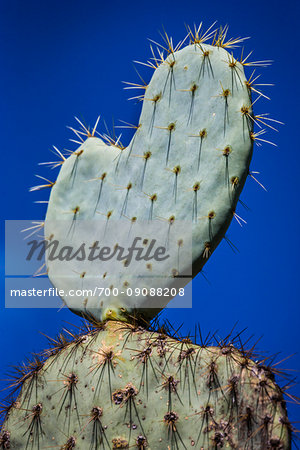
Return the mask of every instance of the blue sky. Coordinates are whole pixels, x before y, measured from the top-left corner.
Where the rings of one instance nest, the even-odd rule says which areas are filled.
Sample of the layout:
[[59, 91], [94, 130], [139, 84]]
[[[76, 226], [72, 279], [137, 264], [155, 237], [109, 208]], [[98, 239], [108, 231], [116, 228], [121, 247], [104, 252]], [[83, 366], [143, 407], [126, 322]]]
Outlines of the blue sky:
[[[278, 133], [270, 131], [269, 137], [279, 148], [266, 145], [255, 149], [251, 170], [261, 171], [260, 179], [269, 192], [264, 191], [249, 178], [241, 198], [249, 207], [249, 212], [240, 205], [239, 212], [248, 223], [244, 228], [232, 223], [228, 235], [240, 251], [235, 255], [224, 242], [216, 251], [204, 270], [210, 284], [200, 274], [193, 283], [193, 310], [168, 310], [163, 315], [177, 327], [183, 322], [182, 331], [193, 330], [195, 323], [200, 322], [204, 334], [215, 330], [223, 338], [236, 322], [238, 331], [247, 327], [246, 336], [262, 337], [257, 347], [269, 355], [279, 353], [278, 360], [297, 353], [281, 365], [288, 369], [300, 370], [299, 341], [299, 176], [300, 158], [298, 133], [299, 119], [296, 113], [299, 99], [299, 72], [297, 20], [300, 5], [290, 0], [288, 5], [278, 1], [253, 1], [250, 5], [236, 1], [193, 2], [166, 1], [136, 2], [56, 1], [11, 1], [0, 3], [1, 89], [1, 141], [3, 190], [2, 212], [2, 283], [4, 287], [4, 219], [44, 219], [45, 205], [35, 205], [34, 201], [47, 199], [48, 192], [29, 193], [29, 187], [36, 184], [35, 173], [54, 178], [54, 174], [38, 166], [39, 162], [51, 159], [49, 150], [53, 144], [61, 148], [74, 148], [67, 140], [72, 136], [65, 126], [75, 126], [74, 115], [93, 125], [99, 113], [110, 126], [113, 118], [137, 124], [140, 106], [128, 100], [121, 81], [139, 82], [131, 61], [136, 60], [144, 61], [150, 57], [148, 38], [158, 40], [162, 25], [177, 43], [186, 35], [185, 23], [192, 25], [203, 21], [207, 28], [217, 19], [219, 25], [229, 24], [230, 36], [252, 36], [245, 44], [246, 51], [254, 50], [253, 60], [274, 60], [272, 67], [259, 70], [262, 83], [274, 83], [274, 87], [264, 89], [273, 100], [259, 102], [257, 112], [267, 112], [285, 124]], [[46, 341], [39, 332], [53, 336], [68, 322], [78, 325], [79, 319], [68, 310], [5, 309], [3, 295], [1, 302], [0, 380], [5, 378], [10, 365], [22, 360], [31, 352], [43, 349]], [[300, 408], [290, 405], [290, 420], [300, 420]], [[141, 69], [142, 76], [148, 81], [152, 73]], [[290, 390], [300, 397], [299, 385]], [[124, 134], [124, 141], [129, 141], [130, 135]], [[0, 389], [5, 386], [5, 381], [0, 381]]]

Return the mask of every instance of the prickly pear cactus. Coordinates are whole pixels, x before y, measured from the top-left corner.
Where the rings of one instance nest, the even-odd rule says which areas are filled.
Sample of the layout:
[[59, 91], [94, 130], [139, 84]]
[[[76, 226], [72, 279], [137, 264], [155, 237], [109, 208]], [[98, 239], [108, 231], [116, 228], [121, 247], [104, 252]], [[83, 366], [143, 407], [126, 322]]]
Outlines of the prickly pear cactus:
[[[64, 334], [52, 340], [52, 348], [29, 364], [20, 367], [10, 387], [19, 394], [16, 400], [7, 402], [0, 411], [6, 415], [0, 436], [0, 449], [108, 449], [177, 450], [193, 448], [206, 450], [222, 448], [258, 450], [273, 449], [290, 450], [292, 427], [288, 419], [282, 389], [274, 382], [277, 370], [265, 365], [265, 359], [253, 362], [254, 352], [236, 344], [241, 339], [227, 339], [209, 347], [207, 342], [193, 343], [190, 338], [178, 339], [163, 328], [154, 330], [148, 323], [175, 294], [165, 298], [150, 294], [151, 289], [182, 288], [189, 279], [198, 273], [222, 239], [233, 217], [239, 222], [244, 220], [235, 213], [238, 199], [248, 175], [253, 176], [249, 169], [254, 141], [268, 142], [261, 138], [265, 130], [253, 133], [253, 124], [272, 127], [269, 117], [253, 114], [252, 92], [263, 95], [257, 88], [253, 74], [247, 80], [243, 68], [248, 65], [264, 66], [264, 62], [248, 63], [248, 57], [236, 60], [230, 51], [241, 39], [226, 40], [226, 31], [200, 33], [201, 26], [193, 32], [189, 30], [190, 44], [174, 46], [166, 35], [165, 55], [159, 50], [149, 64], [155, 70], [150, 83], [141, 87], [144, 91], [142, 112], [130, 145], [126, 147], [106, 136], [96, 137], [96, 127], [74, 130], [80, 145], [67, 159], [58, 149], [61, 160], [52, 164], [61, 168], [57, 180], [32, 189], [52, 187], [45, 225], [48, 274], [53, 284], [65, 293], [60, 294], [71, 310], [89, 319], [97, 326], [68, 340]], [[155, 240], [168, 251], [168, 258], [157, 258], [150, 263], [142, 258], [124, 258], [119, 245], [138, 235], [145, 249]], [[119, 253], [119, 259], [104, 263], [96, 254], [100, 241]], [[64, 246], [60, 257], [50, 257], [58, 242]], [[95, 290], [101, 285], [105, 293], [99, 296]], [[86, 257], [86, 246], [93, 252]], [[69, 257], [75, 247], [76, 258]], [[67, 296], [71, 288], [75, 295]], [[214, 42], [206, 43], [211, 36]]]
[[58, 448], [63, 449], [153, 449], [215, 449], [219, 448], [240, 449], [289, 449], [291, 426], [287, 418], [283, 392], [274, 382], [272, 370], [251, 360], [252, 353], [242, 349], [238, 350], [228, 341], [209, 347], [192, 344], [190, 339], [178, 340], [162, 332], [151, 332], [119, 322], [108, 321], [104, 327], [76, 337], [73, 343], [67, 343], [62, 339], [55, 341], [51, 356], [44, 362], [31, 367], [26, 376], [20, 379], [22, 390], [17, 400], [9, 410], [0, 439], [1, 448], [22, 449]]
[[[149, 319], [153, 318], [174, 295], [159, 297], [149, 295], [150, 290], [169, 288], [177, 281], [182, 286], [200, 271], [224, 236], [233, 216], [241, 224], [243, 220], [236, 213], [237, 202], [249, 172], [254, 138], [253, 123], [264, 120], [252, 113], [251, 80], [247, 80], [243, 69], [247, 61], [235, 59], [229, 50], [239, 42], [235, 40], [225, 42], [225, 34], [216, 35], [212, 45], [206, 43], [211, 33], [200, 36], [191, 32], [189, 45], [174, 48], [169, 40], [165, 58], [160, 51], [152, 64], [155, 70], [150, 83], [144, 87], [143, 106], [139, 122], [130, 144], [125, 148], [117, 142], [105, 142], [86, 127], [74, 132], [83, 143], [68, 158], [62, 157], [60, 173], [52, 187], [45, 225], [45, 235], [50, 245], [57, 240], [67, 247], [79, 248], [81, 242], [91, 249], [103, 241], [117, 252], [121, 242], [128, 242], [128, 236], [139, 236], [142, 243], [161, 238], [161, 244], [168, 247], [170, 257], [149, 263], [132, 258], [127, 268], [125, 256], [110, 262], [98, 260], [93, 252], [92, 260], [78, 258], [69, 262], [64, 258], [47, 258], [48, 274], [54, 286], [66, 292], [71, 288], [79, 292], [82, 288], [89, 289], [89, 293], [75, 296], [62, 295], [65, 302], [75, 313], [99, 320], [114, 317], [122, 320], [137, 311]], [[94, 294], [100, 284], [106, 295]], [[133, 288], [134, 294], [130, 295], [127, 288]], [[136, 288], [147, 295], [136, 294]]]

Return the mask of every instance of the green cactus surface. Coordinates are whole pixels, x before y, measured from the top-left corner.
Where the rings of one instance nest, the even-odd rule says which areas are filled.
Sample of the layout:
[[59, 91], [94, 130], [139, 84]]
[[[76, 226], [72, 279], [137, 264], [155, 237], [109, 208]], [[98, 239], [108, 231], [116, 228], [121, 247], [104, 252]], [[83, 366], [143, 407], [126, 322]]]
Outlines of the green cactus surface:
[[108, 321], [105, 325], [75, 337], [70, 343], [62, 336], [52, 341], [53, 347], [45, 353], [49, 356], [43, 363], [36, 361], [12, 386], [22, 388], [18, 398], [10, 407], [0, 436], [1, 449], [32, 449], [36, 450], [49, 448], [68, 449], [103, 449], [132, 448], [152, 450], [202, 449], [207, 450], [220, 448], [257, 450], [276, 449], [290, 449], [291, 426], [287, 418], [283, 392], [275, 383], [272, 369], [252, 360], [253, 350], [237, 349], [229, 339], [211, 346], [193, 344], [190, 338], [178, 339], [171, 337], [162, 330], [155, 332], [120, 322]]
[[[242, 225], [243, 220], [236, 212], [237, 203], [247, 177], [255, 138], [253, 122], [268, 125], [267, 119], [252, 113], [253, 82], [245, 77], [244, 68], [249, 62], [233, 57], [231, 50], [240, 40], [226, 40], [224, 33], [193, 34], [190, 30], [190, 42], [174, 48], [170, 40], [164, 54], [160, 50], [152, 62], [154, 72], [149, 84], [140, 86], [144, 91], [142, 112], [132, 140], [126, 148], [117, 140], [104, 136], [96, 137], [96, 126], [91, 130], [85, 126], [75, 132], [80, 146], [67, 158], [61, 155], [59, 176], [52, 186], [45, 225], [45, 235], [49, 245], [57, 240], [66, 246], [78, 248], [83, 241], [90, 249], [104, 240], [112, 248], [119, 249], [121, 241], [131, 236], [141, 236], [144, 242], [150, 243], [154, 237], [168, 243], [170, 257], [161, 262], [146, 263], [132, 259], [128, 268], [124, 259], [110, 262], [79, 260], [68, 261], [48, 258], [47, 264], [49, 277], [54, 286], [66, 292], [70, 289], [90, 289], [89, 294], [61, 295], [68, 307], [79, 314], [100, 321], [112, 317], [122, 320], [137, 311], [150, 320], [175, 296], [163, 297], [121, 294], [125, 287], [136, 288], [149, 292], [150, 288], [169, 288], [175, 284], [182, 286], [199, 272], [224, 236], [233, 217]], [[117, 294], [94, 295], [95, 289], [100, 285], [107, 291], [117, 289]], [[206, 42], [214, 35], [212, 45]]]

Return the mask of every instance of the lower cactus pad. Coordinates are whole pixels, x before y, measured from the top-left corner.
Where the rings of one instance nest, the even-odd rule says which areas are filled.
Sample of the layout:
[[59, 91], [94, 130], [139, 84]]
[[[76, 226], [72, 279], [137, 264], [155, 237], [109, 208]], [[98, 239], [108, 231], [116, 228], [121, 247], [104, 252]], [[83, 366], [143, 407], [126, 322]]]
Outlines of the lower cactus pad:
[[19, 396], [8, 410], [0, 437], [0, 449], [42, 449], [49, 448], [72, 449], [165, 449], [216, 449], [220, 448], [243, 449], [290, 449], [291, 426], [287, 418], [283, 390], [275, 383], [273, 371], [261, 363], [252, 361], [253, 352], [239, 349], [227, 340], [215, 346], [196, 345], [188, 338], [178, 340], [163, 331], [154, 332], [115, 321], [110, 321], [100, 327], [75, 337], [70, 343], [62, 337], [56, 340], [45, 361], [36, 360], [12, 387], [22, 387]]

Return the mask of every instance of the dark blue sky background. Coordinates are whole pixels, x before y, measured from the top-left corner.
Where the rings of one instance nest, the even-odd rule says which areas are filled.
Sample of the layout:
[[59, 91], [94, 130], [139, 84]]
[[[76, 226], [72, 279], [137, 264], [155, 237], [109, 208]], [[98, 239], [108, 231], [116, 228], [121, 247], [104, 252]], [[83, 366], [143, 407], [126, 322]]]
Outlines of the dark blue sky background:
[[[298, 114], [299, 100], [298, 2], [254, 1], [247, 3], [234, 0], [207, 2], [161, 1], [102, 2], [98, 1], [11, 1], [0, 2], [0, 27], [1, 69], [0, 74], [1, 104], [2, 232], [5, 219], [44, 219], [45, 205], [35, 205], [33, 201], [48, 198], [48, 192], [29, 193], [28, 188], [36, 183], [35, 173], [54, 179], [55, 172], [36, 166], [41, 161], [52, 160], [51, 147], [75, 149], [68, 140], [71, 136], [65, 125], [75, 126], [74, 115], [92, 125], [100, 113], [110, 126], [113, 118], [137, 124], [140, 105], [127, 100], [129, 91], [123, 91], [121, 80], [139, 82], [132, 64], [133, 60], [145, 61], [151, 56], [147, 38], [158, 40], [163, 25], [176, 43], [186, 35], [185, 23], [192, 25], [203, 21], [207, 28], [217, 19], [219, 25], [229, 24], [231, 37], [252, 36], [245, 44], [246, 51], [254, 50], [253, 60], [274, 59], [272, 67], [260, 70], [262, 83], [274, 83], [275, 87], [264, 89], [273, 101], [258, 101], [256, 112], [270, 112], [271, 116], [285, 123], [279, 133], [271, 132], [267, 136], [278, 144], [278, 149], [267, 145], [255, 149], [251, 169], [261, 171], [260, 179], [269, 191], [265, 192], [250, 178], [241, 197], [251, 211], [240, 206], [238, 211], [248, 222], [244, 228], [232, 223], [228, 235], [240, 251], [235, 255], [225, 242], [219, 247], [205, 268], [210, 285], [199, 275], [193, 283], [193, 310], [168, 310], [164, 314], [176, 327], [183, 322], [182, 332], [193, 329], [196, 322], [200, 322], [204, 334], [217, 330], [220, 337], [224, 337], [237, 321], [237, 329], [248, 328], [247, 335], [263, 336], [258, 347], [269, 355], [279, 353], [279, 360], [299, 351], [299, 181], [300, 175], [299, 118]], [[10, 365], [22, 360], [32, 351], [42, 351], [46, 341], [38, 332], [54, 336], [68, 321], [78, 325], [79, 319], [68, 310], [4, 309], [4, 283], [1, 303], [0, 379], [4, 379]], [[300, 357], [298, 353], [281, 366], [289, 369], [300, 370]], [[300, 407], [289, 405], [291, 421], [300, 420]], [[152, 72], [140, 69], [144, 79], [149, 80]], [[2, 271], [4, 280], [4, 241], [2, 237]], [[299, 385], [290, 390], [300, 396]], [[123, 141], [128, 143], [130, 136], [125, 133]], [[6, 382], [0, 381], [0, 390]]]

